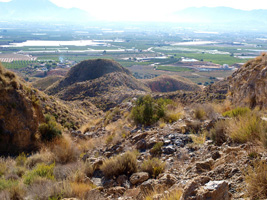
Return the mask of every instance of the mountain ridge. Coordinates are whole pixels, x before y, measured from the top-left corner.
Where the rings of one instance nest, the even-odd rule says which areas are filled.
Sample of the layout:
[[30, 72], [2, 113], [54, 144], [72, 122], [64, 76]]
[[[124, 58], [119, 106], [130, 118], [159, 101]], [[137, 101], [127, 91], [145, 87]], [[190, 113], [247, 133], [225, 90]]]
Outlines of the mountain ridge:
[[9, 2], [0, 2], [1, 11], [0, 16], [1, 19], [10, 21], [14, 20], [25, 21], [52, 21], [50, 20], [57, 21], [87, 21], [91, 19], [91, 18], [87, 12], [77, 8], [66, 8], [60, 7], [48, 0], [13, 0]]

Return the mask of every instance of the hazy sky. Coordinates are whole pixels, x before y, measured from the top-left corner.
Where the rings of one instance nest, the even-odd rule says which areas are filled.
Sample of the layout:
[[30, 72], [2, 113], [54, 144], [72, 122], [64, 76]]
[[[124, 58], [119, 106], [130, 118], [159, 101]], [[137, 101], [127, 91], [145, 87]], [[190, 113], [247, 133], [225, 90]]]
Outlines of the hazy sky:
[[[267, 9], [267, 1], [265, 0], [204, 0], [166, 0], [162, 1], [150, 0], [49, 0], [60, 6], [68, 8], [75, 7], [83, 9], [89, 12], [93, 16], [99, 19], [110, 20], [142, 20], [150, 20], [167, 19], [169, 14], [176, 11], [189, 7], [196, 7], [207, 6], [212, 7], [219, 6], [223, 6], [246, 10], [257, 9]], [[9, 0], [0, 0], [1, 1], [11, 1]]]

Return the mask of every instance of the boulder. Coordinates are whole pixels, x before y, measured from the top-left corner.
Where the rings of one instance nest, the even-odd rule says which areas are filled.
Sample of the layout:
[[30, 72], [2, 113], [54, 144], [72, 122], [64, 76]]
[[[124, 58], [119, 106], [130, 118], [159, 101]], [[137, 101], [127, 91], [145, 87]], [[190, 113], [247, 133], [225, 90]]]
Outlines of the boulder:
[[140, 172], [132, 174], [132, 176], [130, 178], [130, 182], [134, 185], [142, 183], [147, 180], [149, 179], [149, 174], [146, 172]]
[[229, 187], [227, 182], [223, 180], [221, 181], [210, 181], [207, 183], [205, 185], [202, 190], [199, 190], [197, 194], [197, 200], [208, 200], [206, 199], [215, 200], [229, 200], [231, 199], [231, 195], [229, 193]]
[[107, 192], [107, 194], [112, 195], [123, 195], [126, 190], [124, 187], [116, 186], [118, 187], [113, 187], [108, 189]]

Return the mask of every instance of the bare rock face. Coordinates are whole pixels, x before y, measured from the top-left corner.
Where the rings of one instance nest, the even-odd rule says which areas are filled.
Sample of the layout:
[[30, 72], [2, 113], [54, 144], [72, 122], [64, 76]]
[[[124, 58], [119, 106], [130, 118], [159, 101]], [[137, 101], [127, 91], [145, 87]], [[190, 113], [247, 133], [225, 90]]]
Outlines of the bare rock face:
[[22, 151], [30, 151], [34, 149], [34, 136], [38, 129], [39, 123], [44, 118], [42, 112], [41, 108], [38, 103], [38, 99], [36, 96], [36, 91], [27, 86], [21, 81], [16, 77], [14, 73], [6, 70], [0, 66], [0, 132], [0, 154], [16, 154]]
[[267, 54], [264, 53], [260, 56], [252, 60], [247, 62], [244, 66], [235, 72], [232, 76], [228, 78], [230, 85], [230, 98], [235, 104], [239, 105], [243, 105], [253, 107], [258, 106], [262, 107], [266, 107], [267, 103]]

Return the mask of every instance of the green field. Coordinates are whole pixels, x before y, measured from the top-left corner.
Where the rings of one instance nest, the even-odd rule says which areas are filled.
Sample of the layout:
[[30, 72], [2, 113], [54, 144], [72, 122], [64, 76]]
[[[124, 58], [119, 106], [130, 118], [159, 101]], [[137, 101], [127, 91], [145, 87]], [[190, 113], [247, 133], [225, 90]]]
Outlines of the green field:
[[2, 63], [5, 68], [10, 69], [19, 69], [28, 67], [30, 64], [36, 63], [36, 61], [14, 61], [9, 63], [5, 62]]
[[183, 67], [179, 67], [165, 66], [159, 66], [155, 69], [159, 70], [168, 71], [178, 72], [193, 71], [193, 69]]

